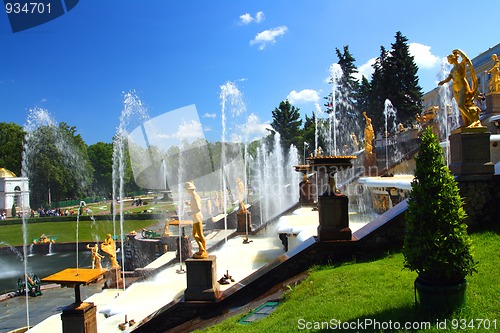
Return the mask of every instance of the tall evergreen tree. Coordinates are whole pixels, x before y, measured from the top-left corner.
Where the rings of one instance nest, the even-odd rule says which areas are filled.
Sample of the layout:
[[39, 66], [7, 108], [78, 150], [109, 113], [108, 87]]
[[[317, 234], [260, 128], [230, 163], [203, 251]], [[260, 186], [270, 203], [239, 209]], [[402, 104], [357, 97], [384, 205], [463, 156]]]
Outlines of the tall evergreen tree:
[[387, 74], [387, 61], [389, 55], [385, 47], [381, 46], [380, 51], [380, 56], [375, 61], [373, 65], [374, 71], [371, 78], [369, 100], [370, 98], [369, 106], [369, 110], [366, 111], [368, 115], [372, 120], [372, 124], [376, 134], [384, 131], [384, 103], [386, 98], [387, 100], [391, 87], [391, 83]]
[[356, 98], [359, 92], [359, 83], [355, 76], [358, 71], [354, 64], [355, 59], [350, 52], [348, 46], [344, 46], [342, 51], [336, 47], [335, 51], [338, 58], [338, 64], [342, 72], [340, 77], [330, 77], [329, 83], [334, 85], [331, 92], [324, 99], [328, 100], [324, 105], [326, 108], [326, 112], [331, 115], [335, 108], [335, 117], [336, 123], [332, 130], [336, 130], [337, 146], [337, 152], [341, 154], [343, 145], [349, 145], [351, 133], [359, 133], [359, 121], [361, 118], [361, 113], [356, 107]]
[[310, 118], [308, 115], [305, 115], [305, 119], [302, 131], [303, 133], [304, 147], [301, 147], [305, 149], [305, 153], [304, 153], [304, 149], [303, 150], [302, 154], [304, 154], [308, 156], [309, 154], [314, 152], [315, 144], [316, 119], [315, 111]]
[[301, 129], [302, 123], [299, 111], [300, 109], [290, 104], [291, 103], [287, 100], [280, 102], [280, 106], [272, 111], [272, 116], [273, 120], [271, 124], [272, 129], [280, 134], [283, 148], [287, 151], [292, 143], [299, 148], [302, 143]]
[[392, 48], [390, 52], [390, 56], [387, 59], [386, 73], [391, 83], [391, 88], [388, 92], [387, 98], [391, 101], [393, 105], [397, 110], [397, 115], [398, 121], [406, 125], [410, 125], [414, 119], [414, 115], [421, 112], [422, 108], [422, 102], [423, 94], [422, 89], [419, 85], [417, 73], [418, 67], [414, 61], [414, 57], [409, 53], [408, 39], [398, 31], [395, 37], [395, 42], [391, 44]]
[[[343, 53], [336, 47], [336, 54], [339, 60], [338, 63], [342, 70], [343, 74], [340, 79], [339, 92], [339, 99], [340, 103], [337, 107], [340, 113], [340, 125], [343, 129], [341, 136], [345, 140], [350, 137], [350, 133], [359, 133], [359, 124], [361, 117], [361, 111], [356, 108], [356, 99], [359, 93], [360, 85], [355, 76], [358, 72], [358, 71], [354, 63], [355, 59], [349, 51], [349, 46], [344, 46]], [[350, 142], [347, 139], [343, 144]]]

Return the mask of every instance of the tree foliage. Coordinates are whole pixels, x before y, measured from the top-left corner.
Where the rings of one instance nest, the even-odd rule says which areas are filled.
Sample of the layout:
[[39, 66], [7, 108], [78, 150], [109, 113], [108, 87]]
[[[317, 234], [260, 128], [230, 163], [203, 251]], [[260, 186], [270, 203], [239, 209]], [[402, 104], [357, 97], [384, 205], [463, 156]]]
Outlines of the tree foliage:
[[374, 70], [370, 86], [370, 99], [369, 106], [370, 110], [365, 110], [372, 119], [375, 132], [379, 133], [383, 131], [385, 119], [383, 114], [385, 100], [389, 99], [397, 111], [397, 121], [407, 126], [414, 122], [414, 115], [421, 112], [422, 108], [422, 99], [423, 95], [422, 90], [418, 83], [418, 78], [417, 74], [418, 68], [409, 52], [408, 39], [398, 31], [395, 37], [395, 42], [391, 44], [391, 50], [387, 51], [382, 45], [380, 55], [373, 66]]
[[272, 112], [272, 120], [271, 126], [274, 131], [279, 133], [281, 137], [281, 143], [284, 148], [288, 149], [292, 143], [298, 148], [302, 143], [301, 129], [302, 123], [301, 117], [299, 111], [300, 109], [290, 104], [288, 100], [280, 102], [279, 107], [274, 109]]
[[23, 144], [25, 134], [22, 127], [20, 125], [13, 123], [0, 123], [0, 167], [5, 168], [15, 173], [18, 177], [21, 173], [21, 160], [22, 156]]
[[36, 129], [30, 134], [26, 144], [24, 158], [25, 171], [30, 180], [30, 207], [39, 207], [46, 204], [50, 201], [60, 201], [89, 196], [93, 178], [93, 169], [88, 159], [87, 148], [80, 135], [76, 133], [76, 128], [69, 126], [65, 123], [60, 123], [57, 128], [50, 126], [42, 126]]
[[407, 221], [403, 252], [405, 260], [403, 266], [418, 273], [421, 278], [434, 281], [459, 280], [476, 271], [476, 263], [473, 258], [471, 248], [471, 240], [467, 233], [467, 226], [464, 222], [466, 215], [457, 183], [444, 161], [443, 152], [436, 135], [432, 133], [432, 128], [428, 127], [423, 135], [419, 153], [416, 159], [415, 180], [411, 183], [412, 188], [408, 202]]
[[88, 154], [90, 162], [94, 170], [94, 181], [93, 188], [96, 194], [111, 197], [112, 189], [112, 180], [113, 146], [111, 143], [98, 142], [95, 144], [88, 146]]

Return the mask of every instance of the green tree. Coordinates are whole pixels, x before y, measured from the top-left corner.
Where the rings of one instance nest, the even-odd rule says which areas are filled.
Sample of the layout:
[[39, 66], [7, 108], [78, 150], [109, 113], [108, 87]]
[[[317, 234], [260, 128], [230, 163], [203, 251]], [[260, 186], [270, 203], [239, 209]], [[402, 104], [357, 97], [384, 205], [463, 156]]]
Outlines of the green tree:
[[94, 170], [94, 181], [93, 188], [96, 194], [103, 195], [110, 197], [112, 190], [112, 180], [113, 146], [111, 143], [97, 142], [98, 143], [88, 146], [88, 153], [90, 162]]
[[291, 103], [287, 100], [280, 102], [280, 106], [272, 111], [272, 116], [273, 120], [271, 124], [272, 129], [280, 134], [282, 146], [286, 152], [289, 148], [292, 143], [299, 148], [302, 144], [302, 136], [301, 130], [302, 122], [299, 111], [300, 109], [290, 104]]
[[[351, 142], [350, 138], [352, 133], [360, 133], [359, 123], [361, 118], [361, 113], [356, 106], [356, 99], [359, 93], [359, 83], [355, 76], [358, 72], [354, 63], [355, 59], [350, 52], [348, 46], [344, 46], [342, 51], [337, 48], [335, 49], [338, 60], [338, 64], [342, 71], [342, 75], [339, 77], [337, 82], [333, 82], [335, 78], [331, 77], [329, 83], [336, 84], [335, 91], [335, 108], [336, 112], [335, 116], [338, 124], [336, 129], [337, 133], [337, 149], [341, 149], [345, 146], [349, 147]], [[330, 102], [327, 105], [327, 113], [333, 112], [333, 93], [330, 93], [328, 97], [324, 97]]]
[[392, 104], [397, 111], [397, 121], [407, 126], [413, 122], [415, 113], [420, 113], [422, 106], [422, 89], [419, 85], [417, 76], [418, 68], [409, 52], [408, 39], [398, 31], [395, 37], [395, 42], [391, 44], [391, 50], [387, 51], [382, 45], [380, 55], [373, 66], [374, 70], [371, 80], [369, 110], [365, 110], [372, 119], [375, 132], [380, 133], [384, 131], [385, 123], [384, 109], [385, 99], [390, 100]]
[[[309, 156], [310, 153], [314, 153], [315, 146], [316, 140], [316, 115], [313, 111], [311, 118], [306, 114], [302, 132], [303, 139], [306, 144], [305, 149], [305, 157]], [[298, 150], [301, 155], [304, 154], [304, 147], [298, 146]], [[320, 142], [318, 146], [324, 146], [324, 142]]]
[[358, 71], [354, 63], [355, 59], [350, 52], [348, 46], [344, 46], [343, 53], [336, 47], [336, 53], [339, 60], [338, 63], [342, 70], [343, 74], [340, 79], [339, 94], [339, 99], [341, 103], [338, 105], [337, 109], [340, 113], [340, 124], [344, 131], [342, 137], [349, 137], [349, 134], [355, 132], [359, 132], [359, 122], [362, 117], [360, 111], [356, 106], [356, 100], [359, 93], [360, 85], [355, 75], [359, 72]]
[[3, 167], [13, 172], [20, 177], [21, 174], [21, 169], [23, 145], [25, 133], [20, 125], [13, 123], [8, 123], [2, 122], [0, 125], [0, 167]]
[[466, 215], [457, 183], [444, 161], [442, 148], [436, 135], [432, 133], [432, 128], [428, 127], [422, 136], [420, 151], [416, 160], [415, 177], [411, 185], [412, 189], [408, 201], [407, 221], [403, 252], [404, 256], [404, 267], [417, 272], [421, 278], [432, 281], [452, 281], [462, 279], [476, 271], [476, 264], [472, 254], [472, 242], [467, 232]]
[[422, 102], [423, 94], [422, 89], [419, 85], [417, 73], [418, 67], [414, 61], [414, 57], [409, 53], [408, 39], [398, 31], [395, 37], [395, 42], [391, 44], [392, 48], [386, 63], [387, 64], [386, 73], [391, 86], [387, 96], [397, 110], [397, 115], [398, 121], [406, 125], [410, 125], [414, 119], [414, 115], [421, 112], [422, 108]]
[[369, 97], [368, 110], [365, 110], [370, 118], [372, 119], [372, 123], [375, 133], [380, 133], [384, 131], [384, 102], [389, 96], [389, 90], [392, 89], [388, 74], [387, 73], [387, 60], [389, 55], [385, 47], [381, 46], [380, 51], [380, 56], [375, 61], [373, 65], [374, 71], [371, 77]]
[[69, 127], [66, 123], [62, 123], [57, 126], [41, 126], [27, 136], [25, 155], [26, 172], [30, 180], [30, 207], [39, 207], [48, 203], [50, 192], [51, 201], [59, 201], [87, 197], [90, 193], [90, 185], [93, 181], [93, 169], [87, 156], [87, 148], [80, 135], [76, 133], [76, 127]]

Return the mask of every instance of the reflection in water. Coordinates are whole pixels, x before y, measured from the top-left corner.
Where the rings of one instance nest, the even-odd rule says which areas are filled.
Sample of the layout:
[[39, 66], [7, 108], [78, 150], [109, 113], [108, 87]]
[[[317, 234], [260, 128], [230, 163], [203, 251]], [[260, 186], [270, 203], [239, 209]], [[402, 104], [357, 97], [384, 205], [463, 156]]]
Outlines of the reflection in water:
[[[70, 252], [52, 253], [51, 255], [39, 254], [34, 254], [29, 257], [28, 268], [27, 274], [31, 276], [36, 275], [41, 278], [45, 277], [69, 267], [73, 267], [75, 264], [76, 253], [72, 251]], [[18, 279], [24, 277], [24, 268], [22, 260], [14, 253], [7, 251], [0, 254], [0, 267], [3, 267], [0, 271], [0, 294], [15, 291], [17, 286]], [[80, 259], [79, 267], [91, 267], [91, 260], [90, 251], [80, 251], [79, 255]]]

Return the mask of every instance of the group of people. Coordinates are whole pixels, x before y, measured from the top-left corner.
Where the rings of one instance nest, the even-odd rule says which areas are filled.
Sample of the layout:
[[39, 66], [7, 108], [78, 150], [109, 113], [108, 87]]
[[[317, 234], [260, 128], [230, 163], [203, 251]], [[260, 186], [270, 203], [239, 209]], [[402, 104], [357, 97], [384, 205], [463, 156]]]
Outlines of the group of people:
[[50, 209], [38, 208], [37, 212], [39, 217], [54, 216], [70, 216], [74, 215], [74, 210], [70, 209], [72, 210], [65, 209], [65, 210], [58, 208], [60, 209], [54, 209], [56, 208]]

